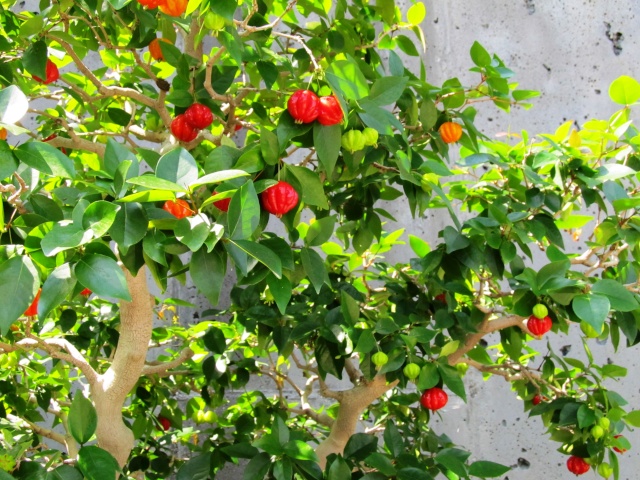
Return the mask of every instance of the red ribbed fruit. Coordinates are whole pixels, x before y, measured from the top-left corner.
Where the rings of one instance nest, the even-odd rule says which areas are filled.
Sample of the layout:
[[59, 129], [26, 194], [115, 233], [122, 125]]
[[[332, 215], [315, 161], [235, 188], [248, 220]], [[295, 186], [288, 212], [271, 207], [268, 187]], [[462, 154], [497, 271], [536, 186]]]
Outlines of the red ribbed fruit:
[[588, 472], [590, 468], [590, 466], [583, 458], [575, 456], [571, 456], [567, 461], [567, 467], [570, 472], [576, 475], [581, 475]]
[[175, 138], [180, 141], [185, 142], [189, 142], [193, 140], [197, 137], [198, 133], [198, 129], [193, 126], [188, 120], [185, 114], [180, 114], [172, 121], [171, 126], [171, 131]]
[[177, 199], [175, 202], [170, 200], [166, 201], [163, 206], [163, 209], [177, 218], [180, 219], [194, 215], [195, 212], [190, 207], [189, 203], [182, 199]]
[[543, 318], [539, 318], [532, 315], [529, 318], [527, 322], [527, 327], [532, 334], [539, 337], [543, 335], [549, 331], [552, 327], [552, 322], [551, 317], [547, 316]]
[[342, 122], [344, 115], [340, 103], [334, 95], [321, 97], [319, 98], [318, 113], [317, 121], [321, 124], [327, 126], [338, 124]]
[[440, 388], [436, 387], [432, 388], [424, 391], [421, 397], [420, 402], [423, 407], [430, 410], [434, 411], [438, 410], [442, 408], [447, 404], [448, 400], [448, 396], [446, 392]]
[[[220, 210], [224, 212], [227, 212], [231, 201], [231, 197], [227, 198], [226, 198], [213, 202], [213, 205]], [[213, 195], [216, 195], [218, 192], [213, 191]]]
[[284, 181], [279, 181], [277, 184], [265, 190], [262, 194], [262, 203], [265, 210], [279, 218], [293, 209], [297, 205], [299, 198], [297, 191], [288, 183]]
[[212, 124], [213, 120], [213, 115], [209, 107], [203, 104], [197, 103], [193, 103], [184, 113], [188, 122], [194, 127], [198, 129], [204, 129], [208, 127]]
[[41, 289], [39, 289], [32, 303], [23, 314], [25, 316], [36, 316], [37, 314], [39, 300], [41, 293]]
[[59, 79], [59, 71], [57, 66], [52, 61], [48, 59], [46, 65], [46, 78], [44, 81], [39, 77], [33, 74], [33, 78], [37, 81], [46, 85], [56, 81]]
[[290, 97], [287, 104], [287, 108], [290, 114], [297, 123], [311, 123], [318, 117], [319, 105], [319, 100], [316, 94], [309, 90], [298, 90]]

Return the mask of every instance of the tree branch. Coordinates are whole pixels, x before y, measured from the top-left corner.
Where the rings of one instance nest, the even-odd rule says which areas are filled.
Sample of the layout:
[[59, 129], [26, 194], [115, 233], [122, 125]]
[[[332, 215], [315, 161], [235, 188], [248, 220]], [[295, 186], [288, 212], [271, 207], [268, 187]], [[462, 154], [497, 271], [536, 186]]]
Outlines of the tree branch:
[[174, 374], [168, 370], [170, 370], [179, 366], [194, 356], [194, 351], [187, 347], [185, 347], [177, 357], [170, 361], [166, 362], [161, 362], [149, 363], [142, 368], [142, 375], [158, 375], [162, 377], [168, 376]]

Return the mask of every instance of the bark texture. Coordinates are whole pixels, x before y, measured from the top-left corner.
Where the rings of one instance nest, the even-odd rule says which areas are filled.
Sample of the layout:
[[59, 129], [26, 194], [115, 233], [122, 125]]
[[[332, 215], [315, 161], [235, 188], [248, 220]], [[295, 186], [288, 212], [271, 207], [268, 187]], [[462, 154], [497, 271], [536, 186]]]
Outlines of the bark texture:
[[124, 466], [134, 445], [134, 437], [132, 432], [125, 424], [122, 417], [122, 410], [127, 396], [142, 374], [152, 330], [153, 310], [154, 303], [147, 286], [146, 269], [142, 268], [135, 277], [125, 270], [128, 288], [132, 298], [131, 302], [121, 302], [120, 313], [120, 335], [116, 352], [111, 366], [91, 384], [91, 395], [97, 411], [98, 421], [96, 434], [99, 446], [112, 454], [121, 466]]
[[365, 409], [378, 398], [396, 385], [397, 381], [387, 383], [384, 375], [378, 375], [370, 381], [360, 384], [349, 390], [335, 393], [340, 405], [337, 417], [331, 429], [329, 436], [320, 444], [316, 450], [321, 468], [325, 468], [328, 455], [335, 453], [342, 454], [348, 440], [355, 432], [357, 423]]

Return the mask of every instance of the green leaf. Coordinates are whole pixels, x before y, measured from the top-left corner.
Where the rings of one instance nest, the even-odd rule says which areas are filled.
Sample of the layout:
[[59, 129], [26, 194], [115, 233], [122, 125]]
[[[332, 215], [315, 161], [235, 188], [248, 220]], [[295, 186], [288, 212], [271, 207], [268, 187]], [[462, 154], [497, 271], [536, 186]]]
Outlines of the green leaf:
[[118, 463], [110, 453], [96, 446], [83, 446], [78, 453], [78, 461], [77, 465], [84, 475], [86, 480], [114, 480], [119, 469]]
[[12, 151], [6, 141], [0, 141], [0, 180], [7, 178], [13, 174], [18, 168], [19, 164]]
[[91, 290], [97, 295], [105, 297], [113, 297], [131, 302], [131, 297], [129, 293], [124, 274], [114, 259], [100, 254], [90, 254], [81, 259], [75, 266], [75, 275], [80, 283]]
[[30, 305], [33, 301], [40, 285], [38, 272], [31, 258], [25, 256], [17, 255], [0, 264], [0, 278], [11, 280], [0, 283], [0, 298], [5, 299], [11, 299], [11, 301], [4, 301], [1, 309], [0, 307], [0, 332], [3, 336], [7, 334], [12, 323], [20, 317]]
[[336, 215], [322, 218], [311, 223], [305, 236], [304, 241], [306, 246], [320, 246], [329, 240], [333, 234], [336, 220]]
[[176, 239], [188, 247], [193, 252], [200, 249], [209, 236], [211, 230], [207, 218], [203, 215], [195, 215], [197, 216], [183, 218], [177, 221], [174, 230]]
[[357, 63], [352, 57], [348, 57], [348, 60], [340, 60], [332, 62], [326, 72], [326, 79], [335, 92], [339, 92], [343, 98], [347, 98], [351, 100], [357, 100], [369, 95], [369, 90], [367, 81], [360, 69]]
[[412, 467], [405, 467], [398, 470], [397, 475], [397, 480], [433, 480], [433, 477], [430, 475], [423, 469]]
[[261, 244], [247, 240], [234, 240], [236, 241], [230, 241], [243, 251], [260, 262], [270, 270], [278, 278], [282, 278], [282, 266], [279, 257], [267, 247]]
[[334, 460], [328, 470], [327, 476], [327, 480], [343, 480], [351, 478], [351, 469], [345, 460], [341, 456], [337, 456]]
[[585, 428], [590, 426], [594, 424], [596, 420], [596, 416], [593, 410], [586, 404], [581, 404], [577, 411], [577, 420], [579, 428]]
[[426, 9], [425, 5], [421, 2], [417, 2], [411, 6], [407, 12], [407, 20], [409, 24], [414, 25], [419, 25], [424, 19], [426, 15]]
[[319, 123], [315, 123], [313, 128], [313, 139], [318, 158], [328, 177], [331, 178], [339, 155], [341, 143], [341, 125], [324, 126]]
[[69, 263], [65, 263], [54, 270], [47, 278], [42, 288], [41, 296], [38, 303], [38, 317], [42, 319], [46, 318], [49, 313], [66, 299], [72, 292], [77, 282]]
[[424, 98], [420, 106], [419, 114], [419, 118], [423, 128], [425, 131], [430, 129], [436, 124], [438, 116], [438, 111], [436, 106], [434, 102], [428, 98]]
[[22, 56], [22, 62], [27, 72], [29, 72], [32, 76], [36, 76], [43, 80], [46, 79], [46, 67], [48, 56], [48, 51], [47, 46], [44, 40], [39, 40], [29, 45]]
[[184, 192], [186, 191], [182, 186], [170, 181], [147, 174], [147, 175], [133, 177], [126, 180], [126, 182], [130, 184], [142, 186], [146, 188], [158, 190], [166, 190], [174, 192]]
[[89, 441], [96, 431], [97, 425], [97, 412], [91, 401], [86, 398], [81, 391], [76, 391], [69, 411], [68, 420], [68, 425], [70, 433], [80, 444], [84, 444]]
[[632, 426], [636, 427], [640, 427], [640, 410], [635, 410], [626, 414], [624, 418], [624, 421]]
[[602, 331], [605, 321], [608, 316], [610, 309], [610, 304], [609, 300], [606, 296], [598, 294], [584, 294], [573, 297], [572, 304], [573, 310], [578, 317], [589, 324], [598, 332]]
[[415, 46], [414, 42], [411, 39], [404, 35], [398, 35], [395, 39], [400, 50], [410, 56], [419, 56], [419, 53]]
[[214, 183], [219, 183], [223, 182], [244, 176], [248, 176], [250, 174], [243, 170], [233, 169], [229, 169], [208, 174], [200, 178], [195, 182], [189, 185], [189, 188], [192, 190], [199, 186]]
[[466, 402], [466, 394], [464, 384], [456, 368], [446, 365], [438, 364], [438, 369], [445, 385], [454, 393], [459, 396], [462, 400]]
[[330, 208], [320, 179], [316, 173], [304, 167], [300, 167], [291, 165], [287, 165], [286, 170], [292, 174], [299, 183], [301, 187], [298, 191], [300, 192], [302, 201], [308, 205], [315, 206], [324, 209]]
[[0, 122], [6, 124], [14, 124], [22, 119], [27, 112], [29, 107], [29, 102], [25, 94], [14, 84], [0, 90]]
[[187, 189], [198, 180], [198, 168], [194, 158], [188, 151], [181, 147], [172, 150], [161, 157], [156, 167], [156, 177], [171, 181]]
[[469, 453], [455, 448], [446, 448], [439, 451], [435, 458], [436, 462], [442, 465], [460, 477], [468, 478], [468, 473], [464, 462], [465, 462], [469, 455]]
[[591, 292], [603, 295], [608, 298], [612, 309], [622, 312], [631, 312], [639, 308], [638, 302], [632, 293], [619, 283], [617, 281], [609, 279], [602, 279], [604, 280], [599, 280], [591, 287]]
[[363, 433], [356, 433], [350, 437], [344, 449], [344, 457], [351, 460], [362, 461], [377, 450], [378, 438], [372, 435]]
[[83, 230], [73, 223], [65, 224], [56, 223], [53, 227], [44, 237], [41, 242], [41, 246], [43, 253], [47, 256], [54, 256], [63, 251], [69, 249], [88, 243], [93, 237], [92, 232]]
[[405, 129], [394, 114], [385, 109], [378, 106], [367, 99], [364, 99], [359, 103], [363, 110], [364, 111], [357, 113], [366, 126], [373, 128], [378, 131], [380, 135], [392, 135], [393, 131], [392, 127], [394, 127], [401, 132]]
[[482, 67], [486, 67], [490, 66], [491, 62], [491, 57], [484, 47], [479, 43], [475, 41], [471, 48], [470, 55], [472, 60], [477, 66]]
[[271, 457], [267, 452], [262, 452], [255, 456], [249, 461], [244, 470], [243, 475], [243, 480], [263, 480], [269, 469], [271, 465]]
[[443, 237], [445, 242], [446, 248], [446, 253], [452, 253], [459, 250], [466, 248], [470, 245], [469, 239], [450, 226], [446, 226], [443, 232]]
[[206, 252], [203, 248], [194, 253], [189, 264], [189, 271], [193, 282], [200, 292], [204, 294], [211, 304], [215, 307], [218, 303], [220, 294], [226, 273], [226, 258], [216, 251]]
[[277, 66], [272, 63], [263, 61], [256, 62], [256, 66], [265, 83], [267, 89], [271, 90], [271, 88], [276, 81], [279, 75], [279, 71]]
[[16, 157], [22, 162], [34, 169], [48, 175], [74, 179], [76, 175], [75, 168], [72, 161], [58, 149], [46, 143], [34, 141], [23, 144], [17, 147], [14, 151]]
[[393, 421], [387, 421], [386, 426], [384, 433], [384, 442], [387, 449], [391, 454], [392, 456], [396, 458], [402, 454], [405, 450], [405, 445], [404, 440], [397, 427]]
[[430, 388], [435, 387], [441, 379], [441, 376], [435, 363], [429, 362], [421, 368], [420, 374], [418, 378], [417, 385], [420, 390], [426, 390]]
[[206, 480], [210, 478], [211, 470], [211, 454], [205, 453], [192, 458], [182, 465], [178, 471], [176, 476], [176, 480]]
[[230, 202], [228, 213], [228, 218], [229, 234], [232, 239], [249, 239], [258, 226], [260, 221], [260, 204], [253, 182], [249, 181], [240, 187]]
[[377, 79], [372, 86], [368, 99], [371, 103], [377, 106], [384, 106], [393, 104], [399, 99], [403, 92], [408, 81], [408, 78], [404, 77], [399, 77], [389, 76]]
[[266, 164], [271, 165], [277, 164], [280, 152], [277, 135], [263, 126], [260, 127], [260, 150], [262, 157]]
[[285, 275], [280, 278], [276, 277], [272, 272], [267, 276], [266, 280], [270, 290], [280, 311], [283, 315], [285, 314], [287, 305], [288, 305], [292, 295], [292, 286], [290, 281]]
[[125, 161], [129, 161], [133, 164], [138, 164], [138, 160], [134, 153], [132, 152], [124, 146], [115, 141], [112, 137], [108, 137], [104, 157], [104, 170], [113, 177], [118, 169], [120, 164]]
[[273, 475], [275, 478], [275, 480], [291, 480], [293, 477], [293, 468], [291, 460], [285, 457], [281, 459], [276, 461], [273, 468]]
[[409, 234], [409, 240], [410, 246], [416, 255], [421, 258], [427, 255], [431, 250], [429, 244], [424, 240], [416, 236]]
[[314, 287], [317, 293], [319, 293], [324, 283], [330, 284], [329, 283], [328, 275], [325, 268], [323, 260], [317, 252], [311, 248], [302, 248], [300, 251], [300, 256], [303, 267], [307, 276]]
[[630, 105], [636, 102], [640, 99], [640, 84], [634, 78], [624, 75], [614, 80], [610, 86], [609, 93], [610, 98], [616, 103], [623, 105]]
[[472, 463], [469, 467], [469, 475], [478, 477], [483, 478], [490, 478], [502, 476], [506, 473], [511, 470], [511, 467], [488, 461], [477, 461]]
[[146, 234], [148, 229], [149, 223], [146, 212], [140, 203], [134, 202], [129, 203], [124, 203], [120, 209], [116, 213], [115, 221], [110, 228], [109, 232], [113, 240], [122, 248], [126, 249], [142, 240]]
[[121, 207], [110, 202], [100, 200], [90, 204], [84, 212], [82, 220], [82, 225], [84, 229], [92, 231], [94, 237], [99, 238], [106, 234], [116, 218], [117, 213]]
[[[47, 475], [46, 480], [84, 480], [84, 476], [80, 472], [79, 470], [73, 467], [66, 465], [61, 465], [56, 468], [52, 471], [48, 472]], [[0, 480], [4, 480], [1, 476]]]

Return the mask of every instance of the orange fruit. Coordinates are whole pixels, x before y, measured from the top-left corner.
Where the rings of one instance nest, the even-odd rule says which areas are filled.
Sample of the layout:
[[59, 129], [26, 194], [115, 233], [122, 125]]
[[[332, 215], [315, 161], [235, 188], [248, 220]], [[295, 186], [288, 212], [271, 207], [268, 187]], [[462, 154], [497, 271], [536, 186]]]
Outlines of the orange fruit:
[[7, 130], [4, 128], [0, 128], [0, 140], [6, 140], [7, 138]]
[[171, 43], [168, 39], [162, 38], [156, 38], [150, 42], [148, 47], [152, 58], [158, 61], [164, 61], [164, 57], [161, 50], [160, 41], [162, 41], [170, 44]]
[[183, 15], [187, 8], [188, 0], [166, 0], [159, 5], [159, 9], [164, 13], [171, 16], [177, 17]]
[[462, 134], [462, 126], [454, 122], [445, 122], [440, 126], [439, 130], [438, 130], [443, 141], [448, 144], [457, 142], [461, 138]]

